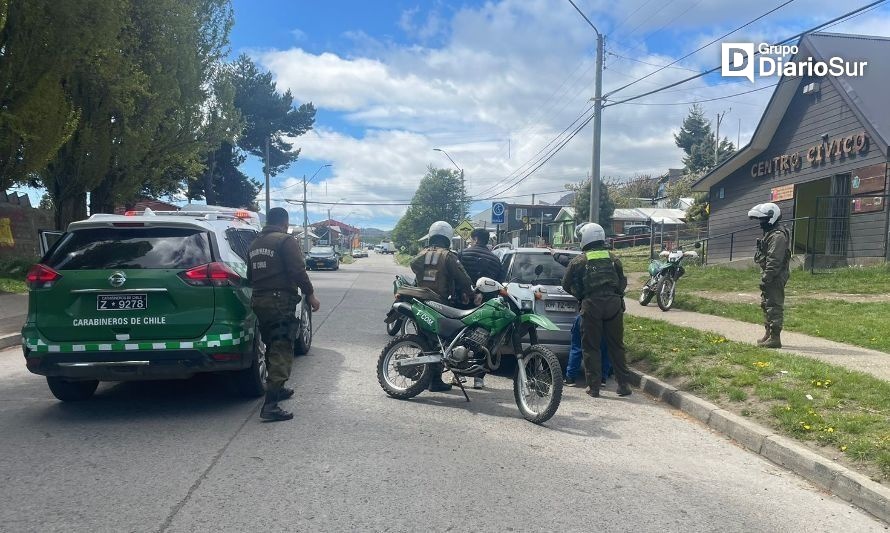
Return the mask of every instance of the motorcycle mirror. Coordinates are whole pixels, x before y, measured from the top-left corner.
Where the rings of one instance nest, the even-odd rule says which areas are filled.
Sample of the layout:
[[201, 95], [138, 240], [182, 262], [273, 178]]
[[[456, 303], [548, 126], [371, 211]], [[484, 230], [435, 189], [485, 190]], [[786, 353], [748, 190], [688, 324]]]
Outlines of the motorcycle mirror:
[[695, 242], [694, 246], [696, 249], [701, 248], [702, 245], [700, 241], [696, 241], [698, 242]]
[[540, 265], [537, 265], [534, 271], [534, 272], [536, 276], [540, 276], [542, 273], [544, 269], [543, 265], [539, 264]]

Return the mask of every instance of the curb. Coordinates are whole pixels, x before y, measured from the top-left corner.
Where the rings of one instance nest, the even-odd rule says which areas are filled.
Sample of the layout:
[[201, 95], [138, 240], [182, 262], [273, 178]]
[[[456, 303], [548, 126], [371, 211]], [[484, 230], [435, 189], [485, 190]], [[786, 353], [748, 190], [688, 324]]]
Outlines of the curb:
[[0, 349], [4, 349], [13, 346], [21, 344], [21, 333], [14, 333], [12, 334], [0, 335]]
[[697, 419], [710, 428], [727, 436], [749, 450], [803, 477], [822, 488], [864, 510], [883, 521], [890, 523], [890, 488], [880, 484], [829, 459], [823, 457], [787, 438], [704, 400], [636, 370], [631, 369], [638, 387], [648, 394]]

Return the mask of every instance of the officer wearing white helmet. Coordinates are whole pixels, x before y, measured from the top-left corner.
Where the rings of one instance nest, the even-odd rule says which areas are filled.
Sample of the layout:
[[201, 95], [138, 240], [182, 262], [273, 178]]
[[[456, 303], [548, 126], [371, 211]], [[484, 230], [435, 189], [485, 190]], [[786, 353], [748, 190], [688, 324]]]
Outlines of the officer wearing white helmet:
[[764, 314], [765, 335], [756, 342], [759, 346], [771, 348], [781, 348], [780, 334], [783, 327], [784, 309], [784, 288], [790, 276], [790, 262], [791, 254], [789, 246], [790, 238], [789, 230], [777, 223], [781, 220], [781, 209], [773, 202], [755, 205], [748, 213], [749, 218], [758, 220], [763, 231], [763, 237], [757, 240], [757, 249], [754, 259], [761, 269], [762, 273], [760, 286], [761, 292], [761, 304]]
[[[451, 240], [453, 236], [453, 227], [445, 221], [436, 221], [430, 226], [428, 234], [429, 240], [429, 246], [423, 249], [412, 261], [410, 266], [416, 277], [417, 286], [434, 291], [445, 304], [453, 295], [460, 299], [461, 303], [467, 303], [473, 295], [472, 281], [459, 260], [458, 255], [450, 250]], [[441, 378], [442, 366], [433, 369], [433, 377], [429, 390], [433, 392], [446, 391], [451, 389], [451, 385], [444, 383]]]
[[569, 264], [563, 279], [562, 288], [581, 301], [582, 339], [583, 361], [587, 384], [586, 394], [598, 398], [602, 372], [600, 354], [601, 340], [605, 338], [608, 355], [612, 362], [618, 384], [618, 396], [630, 395], [630, 373], [626, 363], [623, 335], [624, 292], [628, 284], [620, 260], [605, 248], [605, 232], [600, 224], [588, 223], [579, 228], [580, 243], [583, 253], [575, 257]]

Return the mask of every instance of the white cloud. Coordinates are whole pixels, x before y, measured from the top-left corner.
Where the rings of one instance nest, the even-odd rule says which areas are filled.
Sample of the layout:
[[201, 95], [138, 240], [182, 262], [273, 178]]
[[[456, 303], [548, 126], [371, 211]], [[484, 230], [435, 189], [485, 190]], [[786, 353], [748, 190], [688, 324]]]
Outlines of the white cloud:
[[[372, 201], [410, 199], [428, 164], [448, 169], [450, 162], [431, 148], [442, 147], [465, 169], [470, 193], [479, 193], [504, 179], [500, 189], [513, 182], [504, 178], [525, 165], [587, 106], [593, 91], [593, 51], [596, 36], [569, 5], [548, 0], [506, 0], [458, 10], [448, 22], [435, 12], [406, 11], [398, 23], [414, 39], [430, 39], [446, 32], [443, 46], [398, 45], [380, 41], [358, 30], [348, 36], [374, 55], [348, 57], [329, 53], [313, 54], [302, 49], [274, 50], [257, 54], [259, 61], [273, 72], [280, 87], [290, 89], [298, 102], [312, 101], [319, 110], [319, 127], [295, 141], [305, 159], [333, 161], [332, 178], [327, 183], [327, 198]], [[625, 104], [606, 109], [603, 118], [602, 175], [627, 177], [636, 173], [657, 174], [681, 165], [682, 152], [673, 145], [673, 136], [688, 111], [688, 105], [646, 106]], [[723, 0], [703, 3], [663, 31], [682, 39], [684, 50], [692, 50], [776, 4], [754, 5]], [[591, 133], [588, 125], [556, 156], [529, 179], [509, 191], [509, 195], [562, 189], [563, 184], [585, 178], [591, 166]], [[752, 132], [772, 91], [765, 90], [703, 104], [709, 117], [732, 107], [720, 132], [735, 142], [739, 135], [743, 145]], [[648, 45], [623, 36], [635, 26], [656, 30], [686, 7], [690, 0], [646, 21], [654, 10], [640, 9], [608, 41], [608, 51], [660, 66], [674, 59], [664, 54], [638, 51]], [[808, 1], [806, 13], [788, 8], [780, 16], [738, 36], [767, 40], [795, 32], [844, 11], [834, 1]], [[708, 78], [646, 98], [640, 102], [675, 103], [726, 96], [752, 89], [752, 85]], [[652, 66], [609, 55], [603, 82], [607, 92], [654, 70]], [[607, 30], [631, 12], [640, 2], [587, 1], [578, 4]], [[687, 70], [667, 69], [611, 97], [611, 101], [644, 92], [690, 75]], [[357, 211], [352, 217], [391, 226], [404, 207], [335, 207], [337, 212]], [[870, 13], [834, 30], [886, 34], [888, 17]], [[682, 67], [702, 69], [719, 64], [719, 45], [683, 61]], [[336, 131], [325, 126], [325, 112], [338, 112], [348, 125]], [[309, 197], [322, 199], [324, 188], [313, 184]]]

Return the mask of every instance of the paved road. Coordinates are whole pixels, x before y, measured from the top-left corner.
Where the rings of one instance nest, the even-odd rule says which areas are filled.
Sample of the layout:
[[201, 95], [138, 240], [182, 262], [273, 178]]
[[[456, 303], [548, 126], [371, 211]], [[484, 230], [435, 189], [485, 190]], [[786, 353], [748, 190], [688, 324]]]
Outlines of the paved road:
[[638, 393], [621, 400], [611, 390], [598, 400], [589, 399], [576, 389], [569, 389], [558, 414], [544, 427], [533, 426], [518, 415], [508, 378], [488, 377], [489, 390], [472, 393], [473, 403], [466, 404], [458, 393], [424, 394], [409, 403], [388, 399], [377, 385], [373, 370], [379, 349], [387, 340], [381, 320], [390, 299], [391, 256], [372, 256], [334, 272], [312, 273], [324, 310], [317, 316], [315, 345], [310, 355], [297, 359], [294, 371], [296, 419], [290, 423], [261, 424], [258, 419], [259, 402], [231, 399], [212, 376], [181, 382], [102, 385], [95, 399], [77, 405], [54, 401], [41, 378], [25, 373], [18, 350], [0, 351], [0, 531], [247, 531], [420, 530], [513, 531], [883, 531], [885, 526], [863, 513]]

